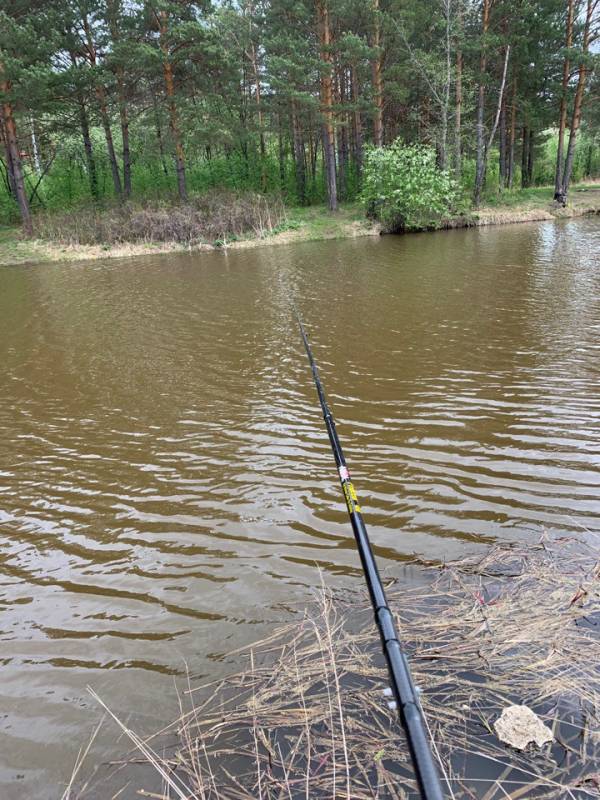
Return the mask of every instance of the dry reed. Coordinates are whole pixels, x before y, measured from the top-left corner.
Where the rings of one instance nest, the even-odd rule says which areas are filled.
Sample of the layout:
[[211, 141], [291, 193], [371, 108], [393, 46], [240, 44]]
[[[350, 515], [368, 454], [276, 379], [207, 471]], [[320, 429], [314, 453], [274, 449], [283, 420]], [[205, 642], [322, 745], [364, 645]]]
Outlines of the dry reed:
[[249, 235], [260, 238], [270, 234], [285, 220], [285, 210], [281, 199], [250, 192], [238, 193], [222, 190], [215, 190], [203, 195], [192, 196], [187, 203], [157, 202], [141, 205], [125, 204], [102, 207], [94, 206], [63, 214], [53, 213], [40, 213], [35, 218], [36, 234], [39, 238], [69, 245], [108, 245], [135, 243], [176, 243], [192, 246], [202, 243], [221, 244]]
[[[426, 569], [422, 585], [390, 590], [390, 605], [400, 612], [398, 621], [444, 776], [448, 797], [488, 800], [574, 799], [600, 796], [599, 686], [600, 569], [592, 549], [572, 539], [543, 540], [535, 547], [493, 548], [486, 556]], [[370, 611], [364, 596], [323, 593], [318, 607], [251, 648], [248, 669], [217, 684], [187, 690], [180, 720], [155, 739], [144, 742], [121, 726], [164, 778], [164, 789], [154, 797], [243, 800], [417, 798], [405, 742], [393, 711], [388, 707], [384, 693], [386, 677]], [[542, 749], [512, 750], [498, 740], [492, 726], [504, 707], [513, 703], [529, 705], [553, 730], [555, 741]], [[158, 757], [150, 745], [176, 733], [166, 756]]]

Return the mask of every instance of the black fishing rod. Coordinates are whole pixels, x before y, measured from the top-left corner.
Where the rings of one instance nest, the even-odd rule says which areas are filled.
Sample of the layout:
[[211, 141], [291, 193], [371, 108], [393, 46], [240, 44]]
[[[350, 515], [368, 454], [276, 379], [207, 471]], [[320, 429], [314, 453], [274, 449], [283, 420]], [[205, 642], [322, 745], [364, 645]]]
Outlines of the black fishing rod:
[[369, 592], [387, 664], [391, 686], [401, 722], [406, 734], [415, 773], [422, 797], [426, 800], [444, 800], [439, 776], [434, 762], [418, 695], [412, 679], [407, 659], [402, 649], [392, 614], [388, 606], [384, 590], [370, 543], [356, 492], [350, 477], [332, 414], [329, 408], [307, 335], [298, 311], [294, 309], [308, 358], [332, 449]]

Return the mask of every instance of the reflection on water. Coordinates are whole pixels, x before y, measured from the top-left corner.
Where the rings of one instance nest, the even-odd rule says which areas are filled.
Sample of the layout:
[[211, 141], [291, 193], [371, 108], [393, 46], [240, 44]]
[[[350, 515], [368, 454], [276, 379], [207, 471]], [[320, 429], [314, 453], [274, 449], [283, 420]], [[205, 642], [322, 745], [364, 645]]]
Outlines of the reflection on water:
[[[595, 219], [404, 237], [320, 243], [211, 254], [170, 256], [77, 265], [8, 268], [0, 271], [0, 361], [3, 371], [0, 417], [0, 665], [0, 783], [3, 798], [56, 796], [96, 716], [84, 687], [89, 684], [144, 731], [151, 731], [174, 714], [173, 677], [186, 671], [216, 677], [235, 663], [222, 655], [255, 639], [310, 599], [320, 566], [332, 586], [356, 585], [360, 572], [314, 390], [289, 303], [291, 295], [302, 309], [382, 568], [389, 575], [399, 574], [399, 562], [417, 554], [432, 560], [461, 555], [498, 540], [535, 539], [545, 529], [599, 531], [600, 441], [600, 225]], [[97, 744], [96, 759], [114, 756], [124, 746], [107, 733]]]

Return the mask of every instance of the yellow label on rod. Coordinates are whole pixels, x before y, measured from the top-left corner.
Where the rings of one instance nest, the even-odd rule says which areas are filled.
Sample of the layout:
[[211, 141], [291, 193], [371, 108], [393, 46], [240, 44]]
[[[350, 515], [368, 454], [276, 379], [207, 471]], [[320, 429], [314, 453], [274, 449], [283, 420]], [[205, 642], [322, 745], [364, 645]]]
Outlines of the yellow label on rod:
[[358, 499], [356, 491], [352, 483], [350, 482], [344, 482], [343, 487], [344, 492], [349, 513], [353, 513], [356, 512], [361, 513], [361, 509], [358, 503]]

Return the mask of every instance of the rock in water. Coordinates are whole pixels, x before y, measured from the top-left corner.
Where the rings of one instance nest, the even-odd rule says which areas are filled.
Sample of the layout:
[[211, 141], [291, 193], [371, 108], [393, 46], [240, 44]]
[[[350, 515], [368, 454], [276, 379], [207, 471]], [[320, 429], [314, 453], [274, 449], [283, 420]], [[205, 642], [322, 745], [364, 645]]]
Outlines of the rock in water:
[[553, 736], [551, 731], [543, 722], [527, 705], [513, 705], [504, 709], [501, 715], [494, 724], [497, 735], [501, 741], [519, 750], [523, 750], [532, 742], [541, 747], [548, 742], [553, 741]]

